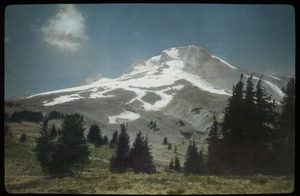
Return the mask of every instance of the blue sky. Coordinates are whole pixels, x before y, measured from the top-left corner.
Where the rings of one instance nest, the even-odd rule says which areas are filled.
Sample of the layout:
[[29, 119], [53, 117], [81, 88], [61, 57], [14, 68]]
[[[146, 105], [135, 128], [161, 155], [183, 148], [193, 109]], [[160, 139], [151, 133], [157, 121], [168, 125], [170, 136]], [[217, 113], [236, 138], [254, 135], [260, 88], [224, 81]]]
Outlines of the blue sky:
[[5, 46], [4, 50], [5, 64], [5, 99], [16, 96], [27, 95], [70, 87], [84, 80], [93, 73], [101, 73], [103, 77], [112, 78], [119, 77], [135, 60], [146, 59], [160, 54], [162, 50], [179, 46], [196, 45], [204, 48], [214, 55], [220, 57], [235, 66], [262, 73], [276, 75], [284, 74], [295, 75], [295, 20], [294, 7], [287, 5], [255, 5], [189, 4], [104, 4], [44, 5], [8, 5], [5, 10]]

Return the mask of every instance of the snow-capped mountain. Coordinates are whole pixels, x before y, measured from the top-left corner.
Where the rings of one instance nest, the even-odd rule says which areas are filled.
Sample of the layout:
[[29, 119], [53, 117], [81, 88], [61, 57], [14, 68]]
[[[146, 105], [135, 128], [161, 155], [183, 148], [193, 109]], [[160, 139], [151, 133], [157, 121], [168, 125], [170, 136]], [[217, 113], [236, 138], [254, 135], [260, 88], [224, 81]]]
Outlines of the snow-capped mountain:
[[[38, 110], [46, 113], [55, 110], [67, 113], [77, 112], [82, 114], [89, 125], [96, 122], [105, 134], [110, 137], [115, 129], [119, 129], [119, 123], [130, 122], [129, 134], [133, 139], [137, 131], [148, 132], [149, 142], [153, 144], [154, 154], [158, 153], [158, 147], [154, 145], [162, 142], [161, 138], [168, 135], [169, 141], [187, 146], [186, 140], [194, 137], [203, 142], [208, 129], [211, 125], [213, 112], [221, 121], [223, 108], [227, 105], [226, 100], [231, 96], [233, 85], [237, 83], [242, 72], [246, 78], [250, 76], [252, 72], [240, 69], [213, 55], [201, 47], [193, 46], [166, 49], [159, 55], [146, 60], [139, 60], [135, 62], [125, 71], [121, 77], [114, 79], [103, 78], [100, 74], [93, 74], [86, 80], [74, 87], [65, 89], [37, 94], [15, 101], [21, 103], [21, 107], [32, 110]], [[280, 89], [286, 85], [286, 79], [267, 75], [262, 76], [263, 85], [276, 101], [280, 101], [284, 94]], [[155, 121], [159, 130], [155, 131], [147, 127], [150, 121]], [[160, 161], [164, 162], [169, 161], [168, 154], [160, 154]], [[258, 81], [262, 74], [254, 73], [254, 84]], [[182, 152], [184, 156], [186, 148], [182, 148]]]

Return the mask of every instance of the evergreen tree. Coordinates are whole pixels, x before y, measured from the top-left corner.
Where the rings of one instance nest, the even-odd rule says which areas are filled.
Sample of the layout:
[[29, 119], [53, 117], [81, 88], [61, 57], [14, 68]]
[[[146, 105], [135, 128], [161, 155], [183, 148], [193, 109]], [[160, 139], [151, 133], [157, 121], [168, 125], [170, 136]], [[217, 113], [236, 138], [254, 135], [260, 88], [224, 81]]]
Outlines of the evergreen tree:
[[176, 155], [175, 157], [175, 161], [174, 170], [178, 172], [181, 172], [181, 168], [179, 159]]
[[102, 145], [103, 142], [102, 141], [101, 131], [98, 125], [93, 124], [90, 128], [89, 131], [88, 135], [87, 136], [88, 141], [91, 143], [97, 143], [97, 145]]
[[54, 147], [54, 150], [51, 163], [49, 170], [51, 173], [55, 174], [68, 173], [72, 173], [72, 171], [75, 167], [88, 161], [89, 152], [87, 144], [84, 135], [84, 126], [83, 117], [78, 114], [72, 114], [70, 115], [65, 115], [64, 120], [62, 124], [62, 136], [58, 140]]
[[113, 134], [112, 138], [109, 144], [109, 147], [112, 148], [116, 148], [117, 147], [118, 137], [118, 131], [116, 130]]
[[108, 137], [105, 135], [103, 138], [103, 145], [107, 145], [108, 143]]
[[246, 122], [244, 117], [246, 112], [244, 105], [243, 74], [241, 74], [240, 81], [233, 88], [233, 92], [232, 96], [228, 100], [228, 105], [224, 111], [224, 117], [222, 125], [221, 123], [222, 130], [221, 128], [223, 139], [222, 138], [223, 158], [223, 165], [225, 172], [234, 173], [238, 173], [242, 171], [247, 158], [247, 154], [245, 152], [245, 142], [247, 138], [244, 131], [245, 124]]
[[21, 142], [25, 142], [27, 138], [27, 136], [24, 132], [20, 137], [19, 141]]
[[113, 170], [117, 172], [124, 172], [130, 167], [129, 150], [129, 137], [126, 131], [127, 131], [127, 128], [125, 124], [121, 124], [121, 132], [118, 138], [116, 153], [113, 166], [115, 168], [111, 170]]
[[137, 136], [134, 143], [133, 142], [133, 147], [130, 152], [130, 155], [132, 163], [133, 171], [136, 173], [142, 172], [143, 173], [154, 173], [155, 171], [155, 167], [153, 163], [153, 158], [150, 152], [148, 145], [147, 137], [145, 140], [145, 138], [141, 136], [141, 132], [140, 131], [137, 135]]
[[44, 173], [49, 173], [49, 169], [51, 166], [52, 158], [52, 154], [54, 149], [54, 145], [51, 139], [50, 133], [48, 129], [48, 122], [49, 121], [45, 120], [43, 122], [42, 130], [40, 131], [41, 137], [38, 138], [36, 143], [35, 152], [37, 159], [39, 162], [41, 166]]
[[171, 150], [172, 148], [172, 143], [169, 143], [168, 146], [168, 148], [166, 149]]
[[222, 155], [221, 140], [221, 136], [219, 124], [216, 119], [215, 115], [214, 113], [213, 119], [213, 123], [210, 128], [210, 132], [209, 132], [207, 140], [208, 144], [207, 164], [207, 168], [209, 173], [212, 174], [221, 174], [222, 172], [222, 163]]
[[282, 89], [283, 93], [285, 94], [281, 103], [282, 105], [282, 110], [280, 115], [278, 119], [279, 128], [281, 139], [282, 137], [280, 148], [281, 146], [281, 152], [279, 156], [281, 155], [282, 159], [280, 161], [283, 172], [291, 174], [294, 173], [295, 153], [295, 78], [291, 78], [287, 83], [287, 87]]
[[184, 165], [183, 172], [186, 174], [194, 174], [198, 173], [197, 170], [197, 158], [198, 154], [197, 153], [197, 149], [195, 143], [195, 141], [194, 140], [192, 144], [190, 141], [190, 143], [187, 150], [186, 159]]
[[50, 131], [50, 136], [51, 140], [56, 138], [57, 136], [57, 131], [54, 124], [53, 124]]
[[173, 158], [171, 158], [171, 160], [169, 164], [169, 171], [174, 170], [174, 165]]
[[205, 163], [203, 155], [203, 150], [202, 147], [196, 157], [196, 169], [195, 173], [198, 174], [204, 174], [205, 172]]
[[165, 138], [164, 136], [163, 145], [168, 145], [168, 141], [166, 136]]

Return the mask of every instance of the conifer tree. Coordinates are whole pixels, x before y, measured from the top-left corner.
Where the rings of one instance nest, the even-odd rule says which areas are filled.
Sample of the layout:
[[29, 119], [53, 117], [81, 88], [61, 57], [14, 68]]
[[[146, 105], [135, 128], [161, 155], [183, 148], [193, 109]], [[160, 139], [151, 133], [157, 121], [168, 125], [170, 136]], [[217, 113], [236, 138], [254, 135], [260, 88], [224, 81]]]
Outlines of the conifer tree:
[[88, 141], [91, 143], [98, 143], [96, 144], [100, 145], [102, 144], [102, 140], [101, 131], [98, 125], [93, 124], [90, 128], [89, 131], [88, 135], [87, 136]]
[[216, 118], [214, 113], [213, 119], [213, 123], [210, 128], [210, 132], [209, 132], [207, 140], [208, 144], [207, 164], [207, 169], [210, 174], [221, 174], [222, 172], [222, 163], [222, 157], [223, 155], [221, 145], [221, 136], [219, 124], [216, 119]]
[[103, 138], [103, 144], [106, 145], [108, 144], [108, 137], [105, 135]]
[[65, 115], [64, 120], [62, 124], [62, 136], [58, 140], [54, 147], [54, 149], [52, 157], [51, 164], [49, 168], [49, 172], [53, 174], [72, 173], [74, 168], [79, 165], [87, 162], [89, 154], [88, 147], [84, 135], [84, 124], [83, 117], [78, 114], [72, 114], [70, 115]]
[[174, 169], [174, 162], [172, 157], [171, 160], [169, 164], [169, 171], [175, 170]]
[[109, 143], [109, 147], [112, 148], [116, 148], [117, 147], [118, 137], [118, 131], [116, 130], [113, 134], [111, 141]]
[[278, 119], [279, 130], [281, 134], [281, 143], [280, 148], [281, 146], [281, 152], [279, 156], [281, 157], [280, 163], [283, 168], [283, 172], [289, 174], [294, 173], [295, 153], [295, 89], [295, 78], [291, 78], [287, 83], [287, 87], [282, 89], [282, 90], [285, 94], [281, 103], [282, 105], [282, 110], [280, 115]]
[[51, 139], [55, 139], [57, 136], [57, 131], [54, 124], [53, 124], [50, 131], [50, 137]]
[[175, 157], [175, 161], [174, 170], [178, 172], [181, 172], [180, 160], [179, 159], [176, 155]]
[[155, 171], [155, 167], [153, 163], [153, 158], [150, 152], [150, 150], [148, 144], [147, 137], [145, 140], [145, 138], [141, 136], [141, 132], [140, 131], [137, 135], [137, 136], [134, 143], [133, 142], [133, 147], [130, 151], [130, 156], [133, 169], [134, 172], [137, 173], [141, 172], [144, 173], [154, 173]]
[[116, 155], [114, 160], [114, 164], [112, 164], [114, 168], [113, 170], [117, 172], [124, 172], [130, 167], [129, 152], [129, 136], [126, 131], [127, 131], [127, 128], [125, 124], [121, 124], [121, 132], [119, 136], [118, 137], [117, 147], [116, 151]]
[[245, 123], [245, 116], [244, 97], [244, 93], [243, 86], [244, 88], [243, 79], [243, 74], [241, 74], [240, 81], [233, 88], [233, 92], [232, 96], [228, 100], [228, 105], [224, 111], [224, 117], [222, 125], [222, 137], [223, 135], [222, 144], [224, 150], [223, 153], [223, 166], [225, 171], [231, 173], [235, 172], [239, 172], [243, 169], [245, 161], [246, 156], [245, 151], [245, 146], [244, 144], [246, 140], [246, 136], [244, 131]]
[[40, 130], [41, 137], [38, 138], [36, 143], [35, 152], [37, 159], [39, 162], [41, 166], [44, 173], [49, 173], [49, 167], [51, 167], [52, 158], [52, 154], [54, 149], [54, 145], [52, 141], [51, 142], [50, 132], [48, 129], [48, 121], [44, 119], [43, 124], [41, 131]]
[[192, 142], [194, 143], [190, 142], [190, 143], [187, 150], [186, 157], [185, 161], [184, 166], [183, 172], [186, 174], [190, 174], [195, 173], [193, 174], [197, 173], [197, 158], [198, 154], [197, 153], [197, 149], [195, 143], [195, 141]]
[[168, 141], [166, 136], [165, 138], [164, 136], [163, 145], [168, 145]]

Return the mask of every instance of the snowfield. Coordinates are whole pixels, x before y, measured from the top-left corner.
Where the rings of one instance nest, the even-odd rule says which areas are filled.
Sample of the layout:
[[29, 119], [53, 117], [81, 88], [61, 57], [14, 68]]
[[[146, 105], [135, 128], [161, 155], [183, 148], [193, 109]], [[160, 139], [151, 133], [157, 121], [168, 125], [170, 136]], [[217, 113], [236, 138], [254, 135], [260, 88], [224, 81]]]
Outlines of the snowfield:
[[124, 111], [126, 112], [123, 112], [117, 115], [113, 116], [108, 116], [109, 122], [111, 124], [118, 124], [126, 122], [130, 122], [135, 120], [141, 117], [139, 116], [141, 115], [128, 111]]
[[[183, 85], [174, 84], [180, 80], [184, 80], [204, 91], [216, 94], [232, 96], [231, 90], [218, 89], [199, 76], [194, 74], [183, 71], [185, 66], [184, 58], [179, 56], [179, 48], [173, 48], [163, 51], [161, 55], [155, 56], [145, 61], [141, 60], [137, 61], [130, 67], [129, 71], [124, 74], [119, 78], [114, 79], [100, 78], [96, 81], [92, 83], [80, 86], [54, 91], [39, 94], [28, 97], [29, 98], [36, 96], [58, 93], [74, 93], [72, 94], [59, 96], [53, 100], [43, 102], [43, 106], [51, 106], [81, 99], [103, 99], [112, 97], [116, 97], [116, 95], [110, 94], [108, 95], [109, 92], [117, 89], [122, 89], [126, 91], [134, 92], [137, 95], [125, 104], [126, 105], [138, 101], [142, 103], [142, 106], [145, 111], [158, 111], [169, 104], [177, 93], [185, 86]], [[108, 117], [111, 124], [117, 123], [118, 119], [134, 120], [141, 117], [137, 114], [127, 111], [117, 115]], [[152, 104], [147, 102], [142, 99], [147, 93], [154, 93], [160, 98]], [[268, 81], [264, 80], [279, 96], [283, 97], [282, 91], [274, 84]], [[237, 68], [223, 60], [215, 56], [211, 55], [211, 57], [220, 61], [226, 65], [231, 69], [236, 70]], [[172, 94], [166, 92], [172, 89], [177, 91], [173, 91]], [[84, 97], [80, 94], [85, 94], [85, 97]], [[255, 79], [259, 78], [253, 77]]]

